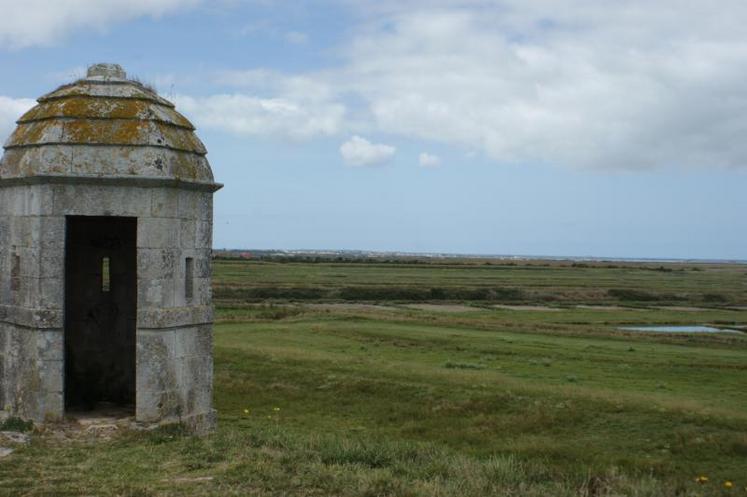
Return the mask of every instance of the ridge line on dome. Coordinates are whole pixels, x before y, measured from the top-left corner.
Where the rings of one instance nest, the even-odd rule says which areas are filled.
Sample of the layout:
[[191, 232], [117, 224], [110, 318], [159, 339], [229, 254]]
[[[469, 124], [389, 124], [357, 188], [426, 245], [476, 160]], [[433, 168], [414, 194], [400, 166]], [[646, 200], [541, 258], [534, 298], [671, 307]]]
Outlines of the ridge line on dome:
[[20, 125], [53, 120], [67, 121], [82, 120], [94, 120], [106, 122], [121, 121], [136, 121], [157, 122], [194, 133], [197, 129], [192, 126], [190, 127], [181, 125], [161, 119], [133, 117], [131, 118], [123, 118], [119, 117], [115, 118], [108, 117], [86, 116], [49, 116], [35, 119], [17, 120], [16, 124]]
[[28, 148], [36, 148], [50, 146], [92, 147], [122, 147], [145, 148], [152, 148], [165, 149], [177, 152], [181, 152], [203, 157], [207, 157], [207, 151], [203, 152], [165, 145], [166, 144], [143, 144], [121, 143], [98, 143], [76, 142], [66, 142], [52, 141], [54, 142], [31, 143], [8, 145], [1, 147], [5, 150], [10, 150]]
[[50, 93], [53, 93], [57, 91], [78, 85], [84, 84], [107, 85], [131, 85], [136, 86], [155, 95], [158, 95], [157, 91], [146, 84], [132, 79], [119, 79], [97, 80], [85, 78], [81, 78], [73, 82], [61, 85]]
[[137, 100], [155, 103], [168, 108], [176, 109], [176, 105], [162, 97], [156, 95], [152, 98], [125, 96], [103, 95], [96, 95], [84, 93], [74, 94], [56, 95], [52, 96], [56, 91], [36, 99], [37, 103], [41, 104], [41, 103], [69, 98], [82, 97], [101, 99], [108, 100], [114, 99], [127, 100]]
[[29, 176], [16, 176], [6, 177], [0, 176], [0, 187], [19, 185], [35, 184], [48, 182], [55, 183], [67, 183], [120, 184], [125, 183], [138, 185], [144, 187], [153, 187], [166, 186], [180, 188], [216, 191], [223, 188], [224, 184], [215, 182], [214, 177], [208, 180], [200, 179], [191, 179], [185, 176], [173, 177], [138, 176], [110, 175], [82, 175], [72, 176], [65, 174], [37, 174]]

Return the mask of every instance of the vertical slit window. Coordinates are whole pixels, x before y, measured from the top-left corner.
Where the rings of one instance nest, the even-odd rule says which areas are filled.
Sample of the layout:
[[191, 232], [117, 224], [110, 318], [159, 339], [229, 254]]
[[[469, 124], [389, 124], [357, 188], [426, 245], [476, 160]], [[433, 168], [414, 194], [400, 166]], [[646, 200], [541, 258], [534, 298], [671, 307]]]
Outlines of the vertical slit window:
[[103, 257], [101, 264], [101, 288], [102, 292], [106, 293], [110, 291], [111, 284], [110, 261], [110, 257]]
[[193, 298], [193, 290], [194, 268], [194, 260], [191, 256], [185, 259], [185, 297], [188, 301]]
[[20, 289], [20, 268], [21, 270], [20, 256], [13, 253], [11, 261], [11, 290], [14, 292], [18, 292]]

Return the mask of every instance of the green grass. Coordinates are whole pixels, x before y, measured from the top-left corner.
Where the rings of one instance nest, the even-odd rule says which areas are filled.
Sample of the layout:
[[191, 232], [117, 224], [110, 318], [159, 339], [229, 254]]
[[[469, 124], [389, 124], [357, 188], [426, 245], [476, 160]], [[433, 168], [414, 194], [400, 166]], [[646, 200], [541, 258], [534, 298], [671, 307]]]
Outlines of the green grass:
[[[661, 309], [644, 302], [629, 308], [579, 309], [575, 303], [597, 304], [608, 300], [606, 292], [595, 293], [594, 271], [599, 271], [600, 287], [614, 269], [538, 267], [505, 282], [531, 295], [543, 281], [572, 295], [601, 296], [555, 303], [556, 311], [495, 308], [487, 301], [467, 302], [472, 307], [410, 308], [407, 301], [382, 301], [381, 305], [293, 303], [285, 299], [257, 304], [238, 298], [219, 300], [215, 333], [215, 405], [219, 413], [219, 432], [204, 438], [189, 437], [178, 426], [147, 433], [130, 432], [106, 441], [82, 437], [72, 441], [41, 434], [0, 462], [0, 495], [259, 496], [667, 496], [747, 495], [747, 334], [661, 335], [618, 331], [620, 324], [707, 323], [747, 324], [747, 312], [716, 305], [698, 310]], [[471, 271], [492, 272], [481, 265], [464, 265], [463, 272], [413, 265], [410, 279], [402, 279], [403, 268], [395, 264], [266, 264], [222, 262], [216, 266], [216, 287], [252, 288], [261, 285], [335, 288], [333, 273], [356, 279], [353, 285], [470, 286], [494, 283]], [[734, 266], [672, 272], [633, 268], [616, 276], [614, 286], [642, 291], [700, 296], [715, 291], [729, 296], [733, 306], [743, 301], [745, 293], [744, 267]], [[709, 483], [700, 486], [693, 481], [699, 475], [708, 475]], [[726, 479], [735, 482], [731, 491], [722, 486]], [[495, 272], [521, 271], [512, 265]], [[681, 272], [685, 281], [670, 279]]]
[[403, 263], [399, 264], [330, 262], [312, 263], [290, 263], [231, 260], [218, 260], [215, 266], [216, 296], [221, 298], [259, 300], [266, 298], [368, 300], [471, 300], [577, 302], [657, 302], [668, 303], [685, 302], [710, 305], [733, 304], [747, 305], [747, 268], [735, 265], [614, 263], [574, 264], [563, 262], [528, 262], [494, 263], [438, 260], [427, 263]]

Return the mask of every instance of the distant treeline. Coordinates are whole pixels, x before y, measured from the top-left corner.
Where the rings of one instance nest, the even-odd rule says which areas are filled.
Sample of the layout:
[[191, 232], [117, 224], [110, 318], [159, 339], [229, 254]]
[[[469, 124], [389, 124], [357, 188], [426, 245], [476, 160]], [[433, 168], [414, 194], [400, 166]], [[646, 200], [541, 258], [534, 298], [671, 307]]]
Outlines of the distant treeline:
[[430, 258], [402, 256], [398, 257], [376, 257], [354, 256], [265, 254], [246, 257], [230, 252], [217, 252], [213, 254], [214, 259], [227, 260], [281, 263], [324, 263], [414, 265], [464, 265], [521, 268], [534, 268], [563, 267], [581, 269], [637, 269], [649, 271], [669, 272], [702, 271], [701, 267], [694, 265], [684, 265], [684, 263], [672, 263], [666, 265], [651, 263], [646, 264], [638, 263], [584, 262], [529, 260], [512, 261], [499, 259], [489, 260], [474, 258]]
[[332, 300], [355, 301], [381, 301], [385, 300], [408, 301], [432, 301], [437, 300], [468, 301], [522, 302], [525, 298], [525, 293], [519, 288], [450, 288], [446, 287], [430, 288], [387, 286], [344, 287], [338, 288], [306, 287], [219, 287], [214, 289], [215, 299], [244, 300], [286, 299], [291, 300]]
[[[240, 300], [251, 302], [270, 300], [349, 301], [392, 301], [415, 302], [448, 301], [477, 301], [518, 304], [574, 301], [573, 297], [564, 297], [561, 293], [542, 294], [512, 287], [475, 288], [455, 287], [437, 287], [429, 288], [396, 286], [311, 287], [300, 286], [294, 287], [266, 287], [218, 286], [213, 289], [216, 300]], [[608, 289], [606, 301], [616, 301], [629, 304], [642, 303], [676, 304], [686, 302], [706, 304], [727, 304], [730, 300], [722, 294], [712, 293], [697, 295], [679, 295], [671, 293], [655, 293], [637, 289]]]

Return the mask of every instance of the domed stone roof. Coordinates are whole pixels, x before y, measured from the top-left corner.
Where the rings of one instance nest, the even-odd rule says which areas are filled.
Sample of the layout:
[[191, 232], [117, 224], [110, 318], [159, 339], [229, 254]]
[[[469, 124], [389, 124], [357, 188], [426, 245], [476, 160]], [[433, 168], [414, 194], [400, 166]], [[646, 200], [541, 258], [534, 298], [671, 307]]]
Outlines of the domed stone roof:
[[38, 104], [17, 120], [18, 126], [4, 145], [5, 150], [0, 167], [0, 179], [60, 176], [88, 178], [95, 177], [113, 177], [160, 178], [196, 183], [213, 183], [213, 176], [206, 157], [207, 150], [194, 133], [195, 127], [176, 110], [173, 104], [157, 95], [155, 91], [136, 81], [128, 80], [123, 69], [117, 64], [96, 64], [89, 68], [86, 78], [63, 86], [38, 99]]

